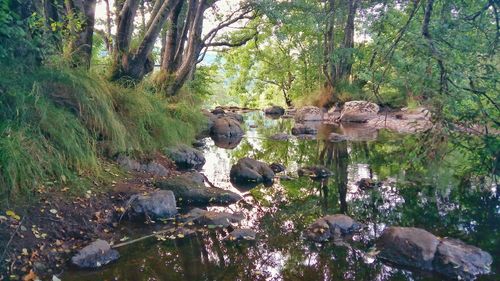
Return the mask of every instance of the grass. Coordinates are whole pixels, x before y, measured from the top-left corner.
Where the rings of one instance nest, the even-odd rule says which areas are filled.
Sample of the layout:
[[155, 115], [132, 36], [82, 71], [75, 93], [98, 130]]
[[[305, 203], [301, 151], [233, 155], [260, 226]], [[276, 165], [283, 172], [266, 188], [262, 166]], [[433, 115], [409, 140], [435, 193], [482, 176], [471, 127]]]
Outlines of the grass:
[[119, 154], [132, 154], [136, 156], [147, 156], [168, 146], [191, 141], [204, 124], [204, 119], [197, 106], [200, 102], [186, 93], [175, 99], [167, 99], [154, 93], [145, 83], [132, 88], [126, 88], [110, 83], [96, 75], [88, 72], [62, 68], [40, 68], [26, 72], [4, 67], [0, 67], [0, 198], [9, 199], [34, 193], [33, 191], [49, 182], [54, 188], [70, 182], [81, 183], [82, 176], [96, 177], [102, 172], [103, 158], [112, 158]]

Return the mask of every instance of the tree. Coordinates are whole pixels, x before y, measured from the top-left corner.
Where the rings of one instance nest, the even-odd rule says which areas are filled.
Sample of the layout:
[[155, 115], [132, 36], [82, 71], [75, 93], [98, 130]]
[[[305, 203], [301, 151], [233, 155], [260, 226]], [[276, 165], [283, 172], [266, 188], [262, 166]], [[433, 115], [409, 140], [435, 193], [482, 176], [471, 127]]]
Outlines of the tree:
[[82, 66], [86, 68], [90, 68], [90, 61], [92, 54], [92, 50], [95, 16], [96, 0], [65, 0], [66, 17], [68, 18], [68, 28], [70, 35], [68, 47], [67, 51], [73, 66]]

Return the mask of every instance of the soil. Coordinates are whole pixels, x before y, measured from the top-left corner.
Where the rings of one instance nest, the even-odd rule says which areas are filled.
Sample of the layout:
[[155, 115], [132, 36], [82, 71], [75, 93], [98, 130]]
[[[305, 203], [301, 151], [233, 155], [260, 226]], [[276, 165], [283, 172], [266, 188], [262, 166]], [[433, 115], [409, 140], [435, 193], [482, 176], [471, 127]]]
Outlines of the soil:
[[[38, 190], [35, 202], [19, 204], [9, 210], [1, 210], [0, 219], [0, 280], [19, 280], [28, 281], [35, 280], [39, 277], [50, 277], [60, 274], [73, 254], [79, 249], [99, 238], [111, 242], [118, 242], [120, 238], [117, 229], [122, 221], [128, 218], [124, 216], [129, 198], [133, 194], [154, 190], [153, 184], [158, 178], [150, 174], [134, 172], [128, 173], [124, 176], [109, 172], [116, 178], [108, 185], [95, 184], [93, 188], [79, 195], [72, 195], [67, 188], [56, 191]], [[153, 159], [163, 165], [169, 170], [171, 176], [177, 174], [175, 165], [164, 157], [157, 156]]]

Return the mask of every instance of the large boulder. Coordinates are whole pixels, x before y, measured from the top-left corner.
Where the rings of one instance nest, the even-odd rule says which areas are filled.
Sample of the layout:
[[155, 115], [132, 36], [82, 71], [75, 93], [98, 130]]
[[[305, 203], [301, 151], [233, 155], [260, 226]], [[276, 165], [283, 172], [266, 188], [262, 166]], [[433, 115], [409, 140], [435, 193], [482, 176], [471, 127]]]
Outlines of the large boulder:
[[471, 280], [477, 275], [489, 273], [492, 262], [492, 258], [490, 254], [474, 246], [468, 245], [459, 240], [447, 238], [443, 238], [437, 248], [437, 251], [433, 261], [434, 270], [450, 277], [467, 280]]
[[160, 189], [172, 191], [176, 198], [179, 205], [186, 205], [186, 204], [202, 206], [214, 204], [215, 205], [226, 205], [234, 203], [240, 200], [242, 196], [230, 191], [213, 187], [208, 187], [204, 185], [204, 176], [197, 172], [187, 173], [169, 179], [158, 181], [154, 184]]
[[343, 234], [349, 234], [357, 231], [361, 229], [363, 225], [348, 216], [340, 214], [336, 214], [323, 217], [317, 220], [308, 227], [305, 232], [305, 237], [316, 242], [322, 242], [339, 236]]
[[244, 121], [244, 119], [242, 115], [234, 112], [226, 112], [224, 116], [225, 116], [229, 118], [231, 118], [235, 120], [240, 123], [243, 123]]
[[243, 135], [243, 131], [239, 122], [232, 118], [226, 117], [222, 117], [215, 120], [214, 124], [211, 129], [211, 135], [217, 137], [221, 137], [232, 138], [239, 137]]
[[145, 194], [141, 194], [133, 195], [130, 199], [130, 208], [133, 216], [145, 216], [153, 218], [167, 218], [172, 217], [177, 214], [176, 201], [175, 197], [173, 192], [168, 190], [159, 190], [151, 193]]
[[268, 165], [264, 163], [251, 158], [246, 157], [241, 159], [234, 165], [232, 167], [230, 171], [230, 178], [232, 182], [239, 183], [260, 183], [271, 184], [274, 179], [274, 173]]
[[71, 258], [71, 263], [75, 266], [79, 268], [86, 269], [92, 269], [99, 268], [112, 262], [118, 259], [120, 255], [117, 250], [111, 249], [110, 244], [103, 240], [96, 240], [87, 246], [78, 251], [76, 255]]
[[379, 111], [379, 107], [377, 104], [366, 101], [351, 101], [345, 103], [341, 112], [339, 119], [339, 121], [344, 122], [357, 122], [362, 123], [366, 122], [371, 119], [376, 118]]
[[201, 151], [191, 147], [184, 145], [180, 145], [175, 147], [166, 149], [166, 153], [169, 158], [174, 161], [177, 166], [182, 169], [201, 169], [206, 161]]
[[285, 111], [285, 109], [283, 107], [279, 106], [272, 106], [270, 107], [265, 109], [264, 112], [265, 114], [270, 115], [277, 115], [279, 116], [284, 115]]
[[297, 136], [298, 135], [316, 135], [318, 132], [319, 131], [315, 128], [310, 126], [308, 126], [304, 124], [298, 123], [296, 124], [295, 124], [291, 131], [292, 134]]
[[234, 214], [226, 212], [219, 212], [203, 210], [198, 208], [195, 208], [189, 212], [186, 216], [186, 220], [191, 221], [199, 225], [228, 227], [234, 224], [239, 222], [244, 219], [244, 215], [240, 214]]
[[449, 277], [459, 279], [472, 280], [477, 275], [489, 273], [492, 260], [491, 255], [474, 246], [468, 245], [461, 241], [453, 239], [445, 238], [441, 239], [422, 229], [409, 227], [390, 227], [385, 229], [381, 236], [376, 242], [376, 246], [379, 251], [379, 257], [397, 264], [414, 267], [427, 270], [433, 270]]
[[440, 240], [432, 234], [422, 229], [410, 227], [390, 227], [385, 229], [376, 243], [376, 247], [380, 251], [379, 256], [383, 259], [402, 265], [416, 267], [428, 270], [433, 270], [433, 260]]
[[297, 121], [322, 121], [323, 119], [323, 112], [320, 108], [313, 106], [307, 106], [297, 109], [294, 119]]

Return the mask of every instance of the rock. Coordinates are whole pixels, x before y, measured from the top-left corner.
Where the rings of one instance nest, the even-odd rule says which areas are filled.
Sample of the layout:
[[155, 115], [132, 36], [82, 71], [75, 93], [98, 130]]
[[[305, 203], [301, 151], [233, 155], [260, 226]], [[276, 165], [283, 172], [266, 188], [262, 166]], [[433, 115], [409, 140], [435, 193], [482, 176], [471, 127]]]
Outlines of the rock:
[[298, 135], [296, 136], [298, 140], [316, 140], [316, 135], [312, 135], [302, 134], [303, 135]]
[[380, 250], [379, 257], [397, 264], [414, 267], [421, 269], [435, 271], [452, 278], [457, 279], [473, 280], [477, 275], [489, 273], [492, 262], [492, 258], [490, 254], [474, 246], [468, 245], [459, 240], [447, 238], [441, 239], [422, 229], [407, 227], [390, 227], [385, 229], [381, 236], [376, 243], [377, 250]]
[[79, 250], [77, 254], [71, 258], [71, 263], [76, 266], [83, 269], [92, 269], [99, 268], [112, 262], [117, 260], [119, 257], [119, 253], [115, 250], [110, 247], [109, 243], [103, 240], [96, 240], [87, 246]]
[[492, 263], [492, 258], [490, 254], [476, 247], [466, 244], [459, 240], [443, 238], [437, 248], [437, 251], [433, 262], [434, 270], [452, 278], [471, 280], [477, 275], [490, 273], [490, 266]]
[[218, 107], [217, 107], [211, 111], [212, 114], [217, 115], [224, 115], [225, 113], [225, 112], [222, 108]]
[[385, 229], [376, 243], [376, 247], [380, 251], [379, 256], [383, 259], [402, 265], [421, 268], [427, 270], [433, 270], [433, 260], [440, 240], [432, 234], [422, 229], [409, 227], [390, 227]]
[[233, 137], [217, 136], [219, 135], [212, 135], [211, 137], [217, 147], [228, 149], [232, 149], [238, 146], [242, 139], [243, 139], [243, 135], [237, 135]]
[[278, 173], [282, 172], [286, 169], [284, 165], [277, 163], [273, 163], [270, 165], [269, 166], [274, 173]]
[[161, 164], [154, 161], [144, 164], [142, 164], [138, 161], [130, 158], [126, 156], [119, 156], [117, 159], [118, 164], [124, 169], [128, 171], [145, 172], [157, 176], [161, 177], [165, 177], [170, 174], [168, 170]]
[[166, 153], [169, 158], [174, 161], [177, 166], [182, 169], [201, 169], [205, 163], [205, 158], [202, 152], [194, 148], [189, 147], [185, 145], [180, 145], [176, 147], [166, 149]]
[[144, 195], [143, 194], [133, 195], [130, 199], [130, 206], [132, 213], [132, 215], [147, 216], [154, 218], [167, 218], [172, 217], [177, 214], [176, 199], [173, 192], [169, 190], [160, 190]]
[[296, 112], [294, 117], [296, 121], [319, 121], [323, 120], [323, 113], [321, 109], [317, 107], [313, 106], [304, 106], [306, 107], [299, 108]]
[[211, 129], [211, 136], [231, 138], [243, 136], [243, 131], [239, 122], [232, 118], [226, 117], [222, 117], [215, 120], [213, 127]]
[[336, 133], [330, 133], [328, 136], [328, 140], [331, 142], [341, 142], [349, 140], [347, 136]]
[[285, 111], [285, 109], [283, 107], [279, 106], [271, 106], [273, 107], [266, 108], [264, 111], [265, 114], [270, 115], [284, 115]]
[[348, 216], [340, 214], [326, 216], [317, 220], [312, 224], [308, 227], [305, 233], [305, 237], [316, 242], [322, 242], [343, 234], [349, 234], [359, 230], [362, 228], [362, 224], [354, 220]]
[[269, 184], [273, 182], [274, 178], [274, 173], [268, 165], [262, 162], [247, 157], [239, 160], [236, 164], [231, 167], [230, 173], [230, 177], [231, 181], [238, 183], [265, 183]]
[[229, 234], [226, 239], [231, 240], [255, 240], [257, 234], [254, 230], [250, 229], [236, 229], [229, 233]]
[[155, 185], [160, 189], [172, 191], [179, 205], [185, 205], [189, 204], [196, 205], [202, 205], [202, 206], [214, 204], [219, 205], [225, 205], [234, 203], [240, 200], [242, 196], [230, 191], [213, 187], [206, 187], [203, 183], [204, 176], [197, 172], [192, 173], [187, 173], [168, 179], [156, 182]]
[[192, 146], [196, 148], [200, 148], [205, 146], [205, 142], [202, 140], [195, 140], [194, 142], [193, 140]]
[[225, 116], [229, 118], [231, 118], [235, 120], [240, 123], [243, 123], [244, 121], [244, 120], [243, 116], [237, 113], [231, 112], [225, 112], [227, 113], [223, 116]]
[[372, 189], [376, 187], [380, 187], [381, 185], [381, 183], [380, 182], [376, 182], [369, 178], [362, 178], [357, 182], [357, 186], [362, 189]]
[[319, 166], [317, 166], [303, 167], [298, 170], [298, 175], [302, 177], [303, 176], [308, 176], [312, 178], [325, 178], [330, 177], [333, 173], [326, 168], [326, 167], [317, 165]]
[[291, 136], [285, 133], [279, 133], [275, 134], [269, 137], [269, 139], [279, 141], [285, 141], [290, 139], [291, 137]]
[[351, 101], [345, 103], [341, 112], [339, 119], [342, 122], [358, 122], [362, 123], [366, 122], [370, 119], [376, 118], [379, 111], [379, 107], [377, 104], [366, 101]]
[[191, 220], [195, 223], [200, 225], [229, 227], [233, 224], [237, 223], [244, 219], [244, 216], [241, 214], [233, 214], [225, 212], [219, 212], [203, 210], [198, 208], [195, 208], [189, 212], [186, 216], [188, 221]]
[[288, 181], [293, 180], [295, 179], [287, 175], [282, 175], [281, 177], [280, 175], [280, 180], [283, 181]]
[[291, 131], [293, 135], [313, 135], [317, 134], [318, 130], [316, 128], [307, 126], [307, 125], [302, 124], [298, 123], [299, 124], [295, 124]]

